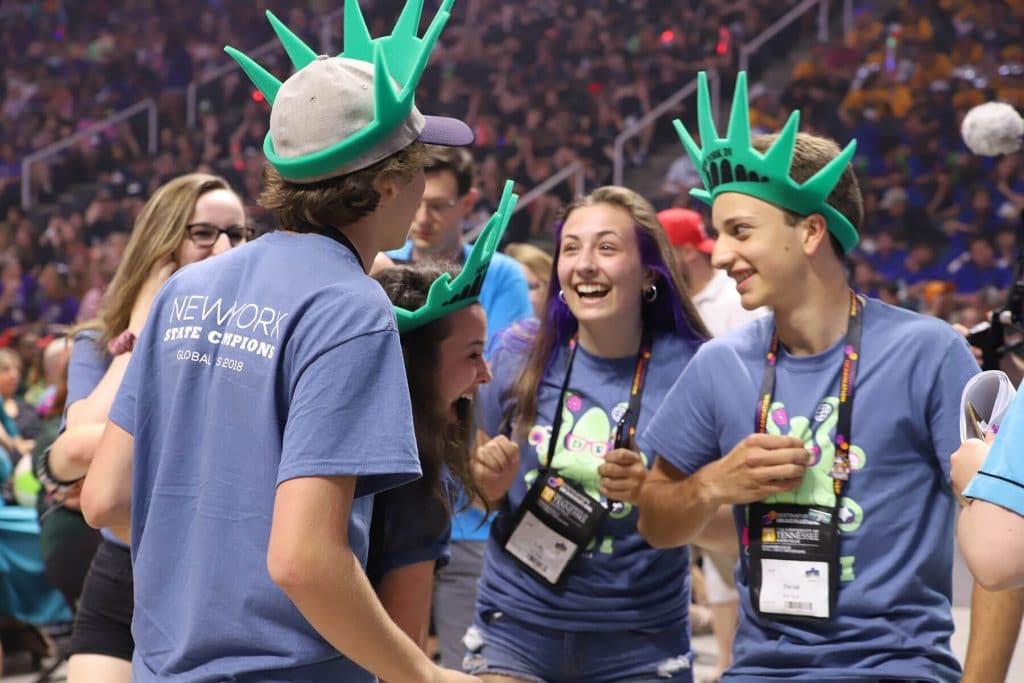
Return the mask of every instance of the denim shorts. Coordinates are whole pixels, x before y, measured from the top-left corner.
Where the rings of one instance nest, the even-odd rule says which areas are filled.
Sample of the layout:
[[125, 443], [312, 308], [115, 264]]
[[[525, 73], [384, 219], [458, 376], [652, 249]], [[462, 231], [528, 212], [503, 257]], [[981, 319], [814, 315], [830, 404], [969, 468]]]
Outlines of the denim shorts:
[[493, 610], [477, 612], [474, 626], [467, 632], [464, 642], [468, 650], [463, 662], [463, 671], [475, 675], [490, 674], [511, 676], [536, 683], [597, 683], [608, 682], [639, 683], [665, 681], [693, 683], [693, 658], [684, 624], [649, 629], [602, 632], [562, 631], [525, 623]]

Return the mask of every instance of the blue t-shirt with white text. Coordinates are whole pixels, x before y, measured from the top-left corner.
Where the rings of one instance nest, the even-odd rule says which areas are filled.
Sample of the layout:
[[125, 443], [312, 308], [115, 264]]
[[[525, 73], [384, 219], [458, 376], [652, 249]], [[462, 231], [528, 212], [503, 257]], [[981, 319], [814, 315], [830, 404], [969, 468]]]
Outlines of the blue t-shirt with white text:
[[318, 680], [373, 681], [375, 677], [335, 651], [313, 628], [267, 573], [267, 553], [277, 485], [299, 477], [357, 477], [356, 495], [349, 518], [347, 541], [361, 563], [365, 561], [374, 493], [414, 479], [420, 474], [403, 359], [393, 309], [378, 283], [366, 276], [352, 251], [323, 235], [273, 232], [253, 242], [177, 271], [157, 295], [111, 412], [111, 420], [135, 436], [132, 499], [132, 549], [135, 583], [133, 680], [206, 682], [307, 681]]

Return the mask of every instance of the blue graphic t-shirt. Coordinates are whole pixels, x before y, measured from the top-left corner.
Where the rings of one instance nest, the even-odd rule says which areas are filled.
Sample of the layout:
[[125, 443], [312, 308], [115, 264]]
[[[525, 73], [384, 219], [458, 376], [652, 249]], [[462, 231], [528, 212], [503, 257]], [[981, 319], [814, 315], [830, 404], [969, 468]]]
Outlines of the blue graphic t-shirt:
[[[563, 588], [556, 591], [524, 571], [502, 549], [497, 537], [505, 519], [496, 520], [488, 545], [484, 569], [478, 587], [478, 610], [499, 610], [519, 620], [549, 628], [572, 631], [616, 631], [686, 624], [689, 599], [688, 549], [682, 548], [665, 551], [652, 549], [637, 533], [637, 511], [629, 504], [611, 512], [592, 543], [571, 566]], [[627, 406], [637, 358], [606, 359], [594, 356], [578, 345], [564, 406], [562, 425], [553, 460], [559, 475], [581, 484], [589, 494], [600, 501], [598, 468], [611, 447], [615, 425]], [[568, 349], [560, 349], [539, 386], [537, 417], [520, 446], [520, 475], [508, 494], [504, 515], [519, 506], [547, 456], [551, 427], [565, 373]], [[640, 435], [676, 379], [695, 352], [699, 343], [661, 334], [653, 340], [651, 361], [645, 384], [637, 429], [638, 445], [649, 468], [654, 456], [648, 441]], [[489, 434], [497, 434], [513, 402], [511, 391], [530, 350], [519, 338], [496, 347], [491, 362], [494, 381], [479, 388], [478, 425]]]
[[358, 476], [348, 530], [350, 548], [365, 564], [373, 493], [414, 479], [420, 473], [403, 361], [393, 309], [379, 284], [365, 275], [352, 252], [326, 236], [275, 232], [224, 254], [180, 269], [158, 293], [111, 412], [111, 419], [134, 436], [132, 547], [136, 593], [133, 632], [136, 646], [133, 681], [235, 682], [336, 680], [373, 682], [373, 676], [342, 656], [318, 634], [268, 575], [267, 554], [276, 487], [288, 479], [313, 476]]
[[[950, 650], [954, 501], [949, 481], [949, 456], [959, 445], [958, 414], [961, 391], [978, 367], [963, 338], [947, 324], [872, 300], [867, 300], [852, 416], [851, 477], [840, 507], [840, 584], [836, 619], [822, 625], [762, 619], [751, 609], [745, 551], [736, 576], [741, 600], [741, 618], [735, 641], [735, 663], [723, 681], [757, 681], [769, 679], [865, 682], [887, 677], [948, 683], [960, 679], [960, 666]], [[727, 453], [755, 430], [755, 410], [774, 319], [770, 316], [704, 345], [674, 386], [645, 434], [654, 451], [687, 475]], [[802, 438], [815, 463], [797, 491], [774, 496], [767, 501], [834, 505], [831, 478], [843, 339], [815, 356], [792, 356], [781, 350], [768, 432]], [[747, 548], [745, 506], [733, 508], [742, 549]]]

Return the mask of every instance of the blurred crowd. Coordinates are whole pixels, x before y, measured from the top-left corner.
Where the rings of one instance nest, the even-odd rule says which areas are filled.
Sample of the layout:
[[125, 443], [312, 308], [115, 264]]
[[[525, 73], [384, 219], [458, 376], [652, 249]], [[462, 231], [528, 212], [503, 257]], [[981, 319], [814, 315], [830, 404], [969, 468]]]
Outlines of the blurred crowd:
[[[198, 16], [191, 7], [162, 0], [104, 0], [82, 3], [55, 1], [25, 3], [0, 17], [4, 71], [0, 89], [0, 249], [0, 329], [37, 322], [62, 325], [90, 318], [125, 245], [125, 235], [148, 194], [171, 177], [196, 169], [221, 174], [242, 192], [256, 226], [268, 228], [270, 221], [253, 203], [260, 190], [267, 106], [237, 70], [198, 89], [195, 127], [187, 127], [185, 92], [188, 84], [227, 62], [221, 46], [230, 44], [249, 50], [274, 38], [263, 13], [275, 3], [228, 0], [207, 3]], [[461, 116], [476, 127], [482, 213], [491, 210], [506, 176], [529, 188], [565, 165], [582, 160], [593, 185], [609, 179], [613, 138], [702, 67], [732, 64], [736, 47], [780, 15], [786, 5], [759, 0], [715, 3], [605, 0], [584, 5], [537, 0], [505, 4], [499, 12], [480, 0], [457, 2], [450, 28], [420, 91], [422, 108]], [[159, 108], [159, 153], [149, 155], [144, 115], [112, 126], [31, 167], [33, 209], [20, 209], [20, 160], [26, 156], [149, 96]], [[310, 1], [274, 8], [289, 27], [319, 49], [324, 35], [341, 36], [340, 23], [325, 28], [322, 18], [337, 4]], [[569, 194], [568, 186], [524, 214], [511, 236], [519, 240], [540, 234]], [[372, 34], [387, 34], [403, 3], [396, 0], [379, 0], [365, 10]], [[283, 78], [290, 65], [277, 45], [260, 62]], [[629, 150], [632, 163], [643, 164], [653, 143], [649, 134]]]
[[[124, 247], [127, 231], [148, 193], [173, 176], [197, 169], [224, 175], [243, 195], [257, 228], [270, 228], [270, 218], [253, 205], [261, 186], [267, 106], [236, 69], [198, 89], [195, 126], [187, 126], [186, 87], [227, 62], [222, 45], [251, 49], [274, 38], [263, 13], [269, 8], [312, 46], [340, 51], [341, 16], [325, 19], [338, 3], [310, 0], [282, 7], [266, 0], [215, 0], [197, 13], [187, 5], [159, 0], [97, 0], [86, 3], [49, 0], [14, 4], [0, 16], [4, 70], [0, 95], [0, 327], [64, 325], [91, 318]], [[860, 291], [969, 324], [1001, 300], [1011, 280], [1024, 193], [1021, 156], [990, 160], [969, 154], [959, 136], [959, 120], [970, 107], [993, 98], [1024, 106], [1024, 1], [1009, 0], [960, 3], [949, 0], [899, 0], [884, 11], [868, 2], [854, 2], [854, 24], [846, 40], [821, 45], [795, 66], [785, 86], [766, 88], [757, 76], [801, 36], [813, 32], [814, 12], [768, 45], [752, 68], [752, 122], [767, 132], [780, 127], [782, 112], [799, 107], [804, 129], [859, 142], [858, 161], [867, 203], [867, 229], [850, 275]], [[531, 0], [494, 6], [482, 0], [461, 0], [419, 92], [423, 109], [460, 115], [475, 127], [481, 216], [491, 210], [507, 176], [528, 189], [576, 160], [582, 163], [590, 187], [610, 181], [613, 139], [703, 68], [718, 67], [729, 92], [739, 46], [755, 36], [794, 4], [760, 0], [655, 2], [650, 0], [598, 0], [584, 4]], [[147, 153], [145, 116], [114, 125], [31, 167], [33, 209], [20, 209], [20, 159], [149, 96], [159, 107], [158, 153]], [[515, 241], [543, 241], [572, 189], [568, 181], [518, 215], [508, 237]], [[686, 191], [699, 181], [685, 155], [672, 165], [661, 188], [643, 188], [659, 207], [691, 204]], [[680, 148], [667, 119], [629, 142], [626, 162], [642, 168], [654, 151]], [[378, 0], [365, 10], [372, 34], [386, 34], [403, 4], [400, 0]], [[282, 77], [290, 67], [277, 45], [259, 61]]]
[[[1024, 201], [1024, 158], [1021, 153], [992, 159], [973, 155], [965, 146], [960, 135], [961, 119], [973, 106], [996, 99], [1024, 109], [1024, 1], [1008, 0], [962, 3], [949, 0], [903, 0], [882, 15], [869, 3], [856, 3], [853, 30], [844, 44], [819, 45], [811, 55], [795, 64], [788, 85], [775, 93], [758, 84], [751, 89], [752, 123], [768, 133], [780, 129], [786, 111], [801, 109], [801, 128], [844, 141], [858, 139], [856, 162], [865, 199], [865, 229], [859, 249], [853, 254], [851, 278], [860, 292], [970, 326], [1003, 302], [1013, 279]], [[700, 181], [685, 155], [672, 166], [662, 189], [662, 202], [689, 204], [685, 192]]]

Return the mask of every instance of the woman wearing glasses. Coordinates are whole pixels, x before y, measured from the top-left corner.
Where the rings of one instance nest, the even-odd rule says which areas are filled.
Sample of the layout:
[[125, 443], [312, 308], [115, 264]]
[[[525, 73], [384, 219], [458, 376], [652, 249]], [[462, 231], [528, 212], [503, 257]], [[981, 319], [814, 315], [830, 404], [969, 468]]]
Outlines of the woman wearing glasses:
[[687, 549], [655, 550], [638, 535], [635, 503], [654, 454], [640, 435], [663, 398], [708, 334], [685, 290], [663, 231], [649, 202], [623, 187], [603, 187], [571, 204], [556, 234], [554, 262], [537, 335], [526, 339], [516, 327], [496, 338], [491, 357], [494, 380], [481, 389], [477, 413], [481, 446], [473, 456], [473, 474], [485, 497], [501, 511], [492, 529], [478, 591], [475, 625], [466, 636], [465, 670], [493, 683], [516, 681], [692, 681], [692, 657], [688, 633], [689, 574]]
[[[79, 485], [88, 470], [114, 398], [129, 361], [136, 336], [141, 331], [157, 291], [176, 270], [239, 245], [252, 238], [242, 202], [225, 180], [216, 176], [196, 173], [175, 178], [158, 189], [139, 214], [120, 264], [104, 296], [97, 319], [82, 325], [75, 337], [68, 373], [68, 389], [64, 428], [41, 465], [44, 483], [56, 495], [65, 497], [65, 505], [77, 507]], [[131, 677], [133, 592], [128, 528], [102, 530], [104, 539], [97, 550], [85, 580], [74, 623], [68, 672], [69, 683], [129, 683]]]

